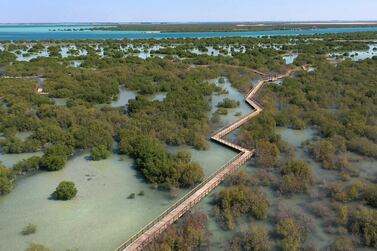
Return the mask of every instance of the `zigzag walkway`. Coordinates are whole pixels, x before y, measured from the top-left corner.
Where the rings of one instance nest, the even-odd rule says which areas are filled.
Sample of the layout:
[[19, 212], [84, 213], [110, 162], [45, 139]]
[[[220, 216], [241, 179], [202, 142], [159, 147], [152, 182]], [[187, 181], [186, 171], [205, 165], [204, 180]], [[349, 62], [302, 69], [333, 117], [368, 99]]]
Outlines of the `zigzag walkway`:
[[158, 217], [151, 222], [126, 242], [116, 249], [116, 251], [136, 251], [141, 250], [163, 232], [167, 227], [171, 225], [188, 211], [223, 181], [227, 177], [233, 173], [253, 156], [255, 150], [250, 150], [237, 145], [222, 138], [241, 126], [249, 120], [263, 111], [263, 108], [254, 101], [253, 98], [259, 90], [265, 83], [288, 77], [300, 68], [288, 70], [285, 74], [273, 76], [266, 76], [259, 81], [255, 87], [248, 94], [245, 101], [253, 108], [253, 112], [241, 118], [235, 122], [223, 128], [214, 134], [211, 139], [218, 143], [237, 151], [239, 154], [217, 171], [197, 186], [190, 192], [178, 201]]

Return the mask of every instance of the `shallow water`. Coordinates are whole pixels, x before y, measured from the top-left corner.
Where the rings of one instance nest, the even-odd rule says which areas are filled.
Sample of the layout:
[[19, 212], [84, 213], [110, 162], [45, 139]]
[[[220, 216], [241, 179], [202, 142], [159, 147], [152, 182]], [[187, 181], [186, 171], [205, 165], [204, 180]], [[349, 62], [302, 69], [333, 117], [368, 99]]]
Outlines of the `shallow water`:
[[[214, 218], [210, 216], [208, 228], [211, 232], [210, 243], [211, 250], [227, 250], [227, 243], [234, 238], [237, 233], [246, 231], [251, 225], [261, 225], [270, 231], [274, 231], [275, 225], [273, 224], [273, 220], [276, 215], [279, 208], [286, 208], [305, 217], [312, 222], [314, 232], [309, 235], [307, 242], [314, 241], [319, 248], [324, 248], [332, 242], [332, 236], [325, 233], [325, 229], [323, 227], [323, 221], [309, 213], [305, 206], [310, 200], [309, 196], [302, 195], [294, 196], [290, 198], [281, 196], [278, 192], [274, 191], [270, 188], [261, 187], [260, 189], [265, 192], [271, 204], [268, 219], [261, 222], [245, 216], [239, 218], [236, 228], [233, 230], [227, 231], [221, 228]], [[278, 128], [277, 132], [287, 143], [294, 147], [298, 147], [306, 140], [313, 138], [316, 133], [313, 129], [298, 130], [294, 130], [286, 128]], [[200, 210], [210, 215], [213, 207], [211, 204], [214, 195], [221, 191], [226, 186], [220, 185], [196, 206], [196, 210]], [[252, 175], [259, 169], [251, 162], [239, 168], [244, 171]], [[304, 159], [310, 162], [314, 170], [315, 169], [321, 169], [318, 165], [313, 167], [312, 163], [305, 154], [301, 148], [297, 148], [296, 152], [298, 159]], [[278, 250], [276, 239], [272, 239], [273, 246], [273, 250]], [[327, 175], [332, 174], [329, 171]]]
[[[132, 167], [133, 161], [126, 157], [124, 161], [119, 161], [120, 156], [114, 155], [110, 159], [98, 162], [93, 162], [86, 160], [87, 154], [82, 154], [69, 161], [65, 169], [52, 173], [44, 172], [17, 182], [15, 189], [12, 193], [0, 198], [0, 212], [2, 216], [0, 220], [0, 250], [24, 250], [30, 241], [44, 244], [55, 250], [64, 250], [68, 248], [77, 248], [81, 250], [110, 250], [128, 238], [166, 208], [173, 202], [166, 193], [151, 189], [149, 185], [138, 178], [138, 173]], [[58, 184], [64, 180], [74, 181], [78, 189], [78, 196], [71, 201], [65, 202], [50, 200], [48, 198]], [[27, 223], [36, 224], [38, 229], [36, 234], [28, 236], [23, 236], [19, 233]], [[138, 193], [143, 190], [146, 196], [138, 196], [133, 200], [126, 198], [132, 193]]]
[[51, 98], [51, 100], [53, 100], [56, 106], [66, 106], [67, 102], [67, 99], [65, 98]]
[[282, 138], [285, 141], [289, 144], [297, 148], [301, 146], [301, 143], [307, 140], [311, 139], [316, 135], [316, 131], [312, 129], [296, 130], [291, 129], [287, 128], [279, 128], [278, 127], [277, 132]]
[[197, 48], [195, 48], [189, 51], [192, 53], [198, 55], [202, 55], [215, 56], [219, 56], [221, 54], [219, 50], [215, 49], [212, 47], [206, 47], [207, 50], [205, 51], [201, 51]]
[[[144, 47], [139, 47], [135, 49], [141, 50], [139, 51], [141, 52], [137, 54], [137, 58], [138, 57], [142, 59], [146, 59], [152, 57], [152, 52], [157, 51], [162, 48], [164, 47], [157, 45], [156, 45], [152, 47], [147, 49], [144, 49]], [[160, 57], [164, 57], [161, 55], [156, 55], [156, 56]]]
[[[369, 49], [365, 51], [353, 51], [349, 52], [349, 56], [345, 57], [350, 59], [353, 61], [359, 61], [372, 58], [372, 57], [377, 56], [377, 44], [371, 44], [367, 46], [369, 46]], [[344, 54], [342, 53], [333, 53], [329, 55], [331, 60], [334, 60], [336, 56], [341, 56]]]
[[[83, 153], [70, 160], [63, 170], [51, 173], [45, 172], [18, 181], [13, 192], [0, 198], [0, 249], [5, 251], [22, 250], [31, 242], [41, 243], [57, 251], [75, 248], [82, 250], [111, 250], [125, 241], [162, 212], [185, 192], [181, 190], [175, 199], [168, 193], [154, 190], [140, 178], [140, 174], [133, 168], [133, 160], [125, 156], [113, 155], [107, 160], [97, 162], [87, 161], [88, 153]], [[207, 177], [236, 155], [236, 153], [224, 147], [213, 142], [209, 142], [209, 151], [198, 151], [186, 146], [175, 147], [169, 146], [168, 150], [174, 153], [181, 149], [187, 149], [191, 151], [193, 160], [202, 165]], [[316, 131], [309, 129], [299, 131], [279, 127], [278, 132], [284, 140], [296, 148], [297, 158], [308, 160], [311, 164], [317, 176], [322, 175], [331, 180], [334, 173], [323, 170], [316, 164], [309, 160], [306, 154], [299, 146], [304, 141], [313, 137]], [[245, 103], [243, 95], [233, 88], [228, 80], [222, 85], [216, 79], [216, 84], [228, 90], [229, 94], [212, 97], [212, 112], [216, 111], [216, 105], [226, 97], [240, 101], [240, 107], [233, 109], [229, 109], [229, 114], [222, 117], [221, 126], [232, 122], [239, 118], [233, 115], [238, 112], [245, 116], [252, 109]], [[69, 180], [74, 181], [79, 191], [77, 197], [71, 201], [65, 202], [54, 201], [47, 199], [61, 180]], [[233, 237], [235, 231], [223, 231], [211, 217], [208, 225], [213, 235], [211, 247], [214, 251], [224, 249], [225, 242]], [[282, 203], [300, 212], [307, 214], [300, 204], [306, 200], [301, 196], [283, 200], [272, 191], [266, 190], [273, 203], [270, 216], [276, 214], [277, 203]], [[114, 108], [127, 105], [129, 100], [136, 97], [138, 93], [122, 88], [119, 99], [111, 104]], [[329, 243], [320, 225], [321, 221], [315, 221], [316, 233], [313, 238], [318, 238], [321, 247]], [[211, 196], [221, 190], [221, 185], [196, 207], [209, 213], [211, 209]], [[37, 233], [29, 236], [23, 236], [19, 233], [27, 223], [37, 224]], [[261, 224], [247, 217], [240, 219], [236, 231], [245, 230], [251, 224]], [[9, 156], [0, 154], [0, 159], [5, 163], [12, 164], [25, 157], [21, 155], [15, 155]], [[138, 193], [143, 190], [146, 196], [137, 196], [132, 200], [126, 198], [132, 193]], [[257, 169], [249, 163], [241, 168], [251, 173]], [[154, 98], [161, 99], [164, 94], [157, 94]], [[271, 230], [274, 225], [265, 225]], [[124, 160], [120, 161], [121, 156]]]
[[94, 26], [87, 27], [81, 26], [55, 26], [51, 25], [49, 26], [0, 26], [0, 40], [37, 40], [60, 39], [64, 40], [87, 39], [148, 39], [153, 38], [157, 39], [170, 38], [204, 38], [227, 37], [247, 37], [270, 36], [304, 35], [325, 34], [332, 34], [348, 32], [360, 32], [377, 31], [377, 27], [361, 27], [339, 28], [326, 28], [302, 30], [278, 30], [264, 31], [242, 32], [177, 32], [155, 33], [149, 33], [141, 31], [52, 31], [53, 29], [76, 28], [90, 28]]
[[18, 132], [17, 134], [16, 132], [16, 137], [23, 141], [24, 141], [33, 134], [30, 132]]
[[363, 178], [372, 182], [376, 182], [375, 181], [377, 177], [377, 162], [373, 159], [365, 158], [353, 153], [348, 153], [350, 160], [350, 162], [353, 168], [358, 174], [361, 178]]
[[298, 54], [296, 53], [291, 53], [291, 54], [283, 56], [283, 60], [285, 61], [285, 64], [292, 64], [294, 61], [298, 56]]
[[[16, 164], [21, 161], [25, 159], [27, 159], [34, 156], [41, 156], [44, 154], [41, 152], [37, 152], [35, 153], [31, 153], [13, 154], [6, 154], [0, 153], [0, 162], [4, 165], [9, 168], [11, 168]], [[1, 200], [1, 196], [0, 198]]]
[[151, 97], [152, 99], [152, 101], [160, 101], [160, 102], [164, 101], [167, 95], [167, 93], [165, 92], [160, 92], [155, 94]]
[[[107, 160], [97, 162], [87, 161], [88, 154], [84, 153], [70, 160], [63, 170], [51, 173], [45, 172], [26, 178], [16, 183], [15, 189], [10, 194], [0, 198], [0, 250], [23, 250], [30, 241], [40, 243], [56, 250], [64, 250], [68, 248], [79, 248], [79, 250], [110, 250], [125, 241], [146, 224], [174, 202], [167, 193], [152, 189], [140, 178], [138, 173], [133, 167], [133, 161], [122, 155], [125, 160], [120, 162], [120, 155], [114, 155]], [[210, 143], [209, 148], [210, 155], [207, 151], [198, 151], [185, 147], [179, 147], [190, 149], [194, 160], [203, 166], [206, 176], [211, 174], [237, 154], [215, 143]], [[59, 182], [65, 180], [74, 181], [78, 189], [78, 196], [71, 201], [65, 202], [54, 201], [48, 199]], [[29, 236], [23, 236], [19, 233], [27, 223], [36, 224], [38, 228], [37, 233]], [[143, 190], [146, 196], [138, 196], [133, 200], [126, 198], [132, 193], [138, 193]], [[171, 151], [175, 151], [179, 148], [171, 148]], [[184, 191], [180, 191], [178, 195], [183, 195]]]
[[81, 66], [82, 62], [83, 61], [74, 60], [76, 61], [72, 61], [71, 64], [73, 67], [78, 68]]
[[272, 82], [272, 83], [279, 85], [280, 85], [284, 83], [284, 80], [280, 79]]
[[318, 180], [323, 182], [335, 180], [337, 177], [337, 172], [323, 169], [320, 164], [311, 159], [307, 152], [300, 145], [305, 141], [311, 139], [316, 135], [316, 131], [312, 129], [308, 128], [303, 130], [297, 130], [286, 128], [277, 128], [277, 132], [282, 138], [286, 142], [291, 146], [295, 148], [296, 157], [294, 158], [307, 161], [311, 166], [314, 173]]
[[123, 87], [121, 87], [120, 90], [119, 98], [115, 101], [114, 100], [111, 104], [112, 107], [116, 108], [120, 107], [125, 106], [128, 104], [129, 100], [134, 99], [138, 95], [137, 92], [133, 91]]
[[315, 72], [317, 69], [314, 67], [308, 67], [307, 72]]
[[69, 50], [72, 49], [76, 49], [76, 47], [74, 46], [70, 46], [66, 47], [61, 47], [61, 51], [60, 51], [62, 58], [67, 58], [67, 57], [72, 55], [69, 54]]
[[49, 53], [48, 53], [47, 49], [46, 49], [37, 53], [33, 53], [29, 54], [23, 50], [21, 54], [14, 54], [17, 56], [16, 61], [26, 61], [28, 62], [33, 59], [40, 57], [49, 57]]
[[[111, 250], [125, 241], [162, 212], [186, 192], [180, 189], [177, 197], [173, 197], [168, 193], [154, 190], [140, 178], [140, 174], [133, 168], [133, 160], [125, 156], [114, 155], [106, 160], [97, 162], [87, 161], [89, 153], [83, 153], [70, 160], [63, 170], [51, 173], [45, 172], [19, 180], [11, 193], [0, 198], [0, 250], [23, 250], [31, 242], [41, 243], [57, 251], [75, 248], [82, 250]], [[237, 154], [213, 142], [209, 142], [209, 151], [198, 151], [186, 146], [174, 147], [167, 147], [172, 153], [182, 149], [187, 149], [191, 151], [193, 161], [197, 162], [203, 166], [205, 175], [209, 176]], [[64, 202], [49, 200], [49, 197], [59, 183], [64, 180], [74, 181], [78, 189], [78, 196], [71, 201]], [[122, 106], [127, 104], [128, 100], [135, 97], [136, 93], [124, 89], [121, 93], [120, 98], [113, 106]], [[37, 233], [29, 236], [21, 236], [20, 231], [29, 223], [37, 225]], [[6, 155], [0, 155], [8, 163], [25, 157], [22, 155], [14, 155], [10, 158]], [[126, 198], [132, 193], [138, 193], [143, 190], [146, 196], [137, 196], [134, 200]], [[160, 98], [165, 95], [161, 93], [153, 98]], [[121, 156], [125, 161], [120, 161]]]
[[[375, 56], [377, 56], [377, 44], [372, 44], [374, 45], [369, 45], [369, 50], [367, 51], [355, 51], [350, 53], [352, 61], [358, 61], [367, 59], [371, 58]], [[354, 55], [353, 57], [351, 56]]]
[[230, 82], [227, 78], [224, 78], [225, 82], [222, 84], [219, 83], [219, 79], [214, 80], [214, 83], [218, 86], [222, 87], [224, 90], [228, 91], [228, 94], [216, 95], [212, 95], [211, 110], [211, 114], [215, 113], [217, 111], [218, 107], [217, 108], [218, 103], [222, 102], [225, 98], [229, 98], [240, 102], [240, 106], [236, 108], [228, 109], [228, 114], [226, 115], [221, 115], [221, 125], [223, 126], [235, 121], [241, 116], [244, 116], [252, 112], [252, 108], [245, 102], [245, 98], [236, 88], [232, 87], [231, 83]]

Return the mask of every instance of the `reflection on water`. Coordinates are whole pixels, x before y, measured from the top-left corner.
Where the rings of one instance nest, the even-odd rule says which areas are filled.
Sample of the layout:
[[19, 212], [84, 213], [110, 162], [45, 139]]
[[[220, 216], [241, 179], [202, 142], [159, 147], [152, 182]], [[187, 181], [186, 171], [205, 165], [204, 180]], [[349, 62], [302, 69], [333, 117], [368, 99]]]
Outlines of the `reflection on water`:
[[9, 168], [11, 168], [16, 164], [22, 160], [27, 159], [34, 156], [41, 156], [44, 154], [41, 152], [37, 152], [35, 153], [31, 153], [13, 154], [8, 154], [0, 153], [0, 162], [4, 165]]
[[73, 67], [78, 68], [81, 66], [82, 62], [83, 61], [74, 60], [76, 61], [72, 61], [71, 64]]
[[229, 98], [240, 102], [240, 106], [236, 108], [231, 109], [227, 109], [229, 114], [225, 115], [221, 115], [221, 124], [218, 126], [224, 126], [233, 122], [237, 120], [240, 116], [244, 116], [252, 112], [252, 108], [246, 103], [244, 95], [240, 93], [237, 89], [233, 87], [228, 79], [224, 77], [224, 83], [220, 83], [218, 79], [214, 80], [215, 84], [228, 92], [227, 94], [223, 94], [219, 95], [214, 94], [212, 95], [211, 110], [211, 115], [217, 111], [218, 107], [217, 108], [218, 103], [222, 102], [225, 98]]
[[134, 99], [135, 99], [138, 94], [137, 93], [137, 92], [130, 90], [124, 87], [121, 87], [120, 90], [119, 98], [115, 101], [114, 100], [111, 104], [112, 107], [116, 108], [120, 107], [125, 106], [128, 104], [129, 100]]
[[[304, 217], [311, 223], [314, 230], [308, 238], [308, 241], [314, 241], [319, 248], [324, 248], [331, 243], [332, 237], [327, 234], [324, 225], [325, 222], [322, 219], [314, 217], [310, 212], [306, 206], [310, 199], [307, 195], [296, 195], [290, 198], [281, 196], [278, 192], [269, 187], [267, 188], [261, 187], [260, 189], [265, 192], [271, 204], [270, 207], [269, 217], [267, 221], [259, 221], [247, 216], [239, 217], [235, 230], [227, 231], [223, 230], [213, 217], [209, 216], [209, 229], [211, 232], [211, 238], [210, 248], [214, 250], [226, 250], [228, 246], [228, 242], [234, 238], [239, 232], [245, 232], [251, 225], [261, 225], [265, 227], [270, 231], [274, 231], [275, 227], [274, 218], [277, 214], [278, 210], [282, 208], [288, 209], [302, 215]], [[315, 171], [316, 175], [318, 175], [319, 166], [312, 162], [299, 146], [306, 140], [313, 138], [316, 133], [313, 129], [298, 130], [294, 130], [286, 128], [278, 128], [277, 132], [286, 142], [292, 146], [297, 147], [297, 158], [309, 161]], [[221, 191], [226, 186], [220, 185], [208, 196], [196, 206], [196, 209], [204, 211], [209, 215], [211, 215], [213, 206], [211, 203], [214, 195]], [[251, 175], [253, 175], [258, 168], [251, 162], [239, 169], [245, 171]], [[326, 175], [330, 180], [335, 177], [333, 173], [328, 171], [323, 171], [323, 175]], [[277, 242], [274, 238], [272, 242], [275, 250], [277, 246]]]
[[33, 59], [40, 57], [48, 57], [49, 55], [49, 54], [46, 47], [45, 49], [37, 53], [29, 53], [25, 51], [21, 51], [21, 53], [15, 53], [16, 57], [17, 55], [16, 61], [24, 61], [28, 62]]
[[[73, 247], [82, 250], [110, 250], [127, 239], [174, 202], [169, 194], [153, 189], [141, 179], [138, 173], [133, 167], [133, 160], [125, 156], [114, 155], [105, 161], [93, 162], [87, 160], [88, 154], [84, 153], [69, 161], [66, 167], [61, 171], [49, 173], [45, 172], [26, 178], [16, 184], [15, 190], [8, 195], [0, 197], [0, 226], [7, 226], [7, 228], [0, 228], [0, 250], [24, 250], [30, 241], [44, 244], [56, 250], [65, 250]], [[192, 152], [193, 160], [203, 165], [206, 176], [211, 174], [237, 154], [215, 143], [210, 143], [208, 152], [194, 150], [186, 147]], [[71, 201], [63, 202], [53, 201], [48, 198], [59, 182], [65, 180], [74, 181], [78, 189], [78, 196]], [[37, 233], [29, 236], [23, 236], [19, 234], [23, 227], [29, 223], [37, 224], [38, 229]], [[130, 193], [138, 193], [143, 190], [146, 196], [137, 196], [135, 200], [126, 199]], [[170, 147], [169, 149], [174, 152], [185, 147]], [[178, 195], [183, 196], [185, 191], [180, 191]], [[2, 158], [7, 155], [0, 155]]]
[[292, 64], [294, 61], [298, 56], [298, 54], [296, 53], [293, 53], [283, 56], [283, 60], [285, 61], [285, 64]]
[[161, 92], [154, 94], [152, 97], [152, 101], [160, 101], [160, 102], [164, 101], [167, 95], [167, 93], [165, 92]]
[[289, 144], [297, 148], [300, 147], [303, 142], [307, 140], [311, 139], [315, 136], [316, 132], [312, 129], [296, 130], [291, 129], [287, 128], [278, 128], [277, 131], [284, 141], [285, 141]]
[[[114, 155], [105, 161], [95, 162], [87, 160], [88, 154], [84, 153], [69, 161], [67, 165], [63, 170], [51, 173], [45, 172], [18, 181], [13, 192], [0, 198], [0, 226], [10, 226], [6, 228], [0, 228], [0, 250], [24, 250], [30, 241], [40, 243], [56, 250], [65, 250], [69, 248], [77, 248], [81, 250], [110, 250], [129, 238], [146, 224], [174, 202], [167, 193], [152, 189], [140, 178], [139, 174], [133, 167], [133, 161], [125, 156]], [[236, 155], [236, 153], [213, 142], [209, 142], [209, 151], [198, 151], [186, 146], [167, 148], [172, 152], [185, 148], [191, 151], [193, 160], [202, 165], [207, 177]], [[71, 201], [65, 202], [52, 201], [48, 199], [59, 182], [65, 180], [74, 181], [78, 189], [78, 196]], [[115, 107], [126, 105], [130, 99], [135, 98], [136, 93], [122, 88], [119, 100], [111, 104]], [[30, 223], [35, 224], [38, 228], [37, 233], [29, 236], [23, 236], [19, 234], [23, 227]], [[6, 155], [0, 155], [1, 159], [6, 159], [7, 163], [12, 162], [17, 162], [22, 155], [14, 155], [12, 160]], [[138, 196], [133, 200], [127, 199], [128, 194], [144, 191], [146, 196]], [[153, 97], [160, 100], [167, 94], [159, 93]], [[186, 192], [181, 190], [178, 197]], [[121, 157], [125, 161], [120, 161]]]
[[66, 106], [67, 102], [67, 99], [65, 98], [51, 98], [51, 100], [53, 100], [56, 106]]
[[[15, 189], [8, 195], [0, 197], [0, 226], [6, 226], [0, 228], [0, 250], [24, 250], [30, 242], [42, 243], [54, 250], [65, 250], [69, 248], [77, 248], [81, 250], [111, 250], [128, 238], [173, 203], [167, 194], [153, 189], [140, 178], [133, 167], [133, 160], [123, 156], [124, 161], [120, 161], [121, 156], [115, 155], [107, 160], [96, 162], [86, 160], [88, 154], [84, 153], [69, 161], [67, 165], [63, 170], [56, 172], [44, 172], [24, 179], [16, 183]], [[64, 202], [49, 200], [50, 195], [59, 183], [64, 180], [74, 181], [78, 189], [78, 196], [71, 201]], [[28, 222], [37, 225], [37, 233], [29, 236], [23, 236], [19, 233]], [[144, 191], [145, 195], [132, 200], [126, 198], [132, 193], [138, 193]]]
[[344, 55], [344, 53], [333, 53], [329, 55], [331, 61], [339, 57], [345, 56], [345, 58], [348, 58], [352, 60], [353, 61], [359, 61], [372, 58], [372, 57], [377, 56], [377, 44], [372, 44], [367, 46], [369, 46], [369, 49], [365, 51], [352, 51]]

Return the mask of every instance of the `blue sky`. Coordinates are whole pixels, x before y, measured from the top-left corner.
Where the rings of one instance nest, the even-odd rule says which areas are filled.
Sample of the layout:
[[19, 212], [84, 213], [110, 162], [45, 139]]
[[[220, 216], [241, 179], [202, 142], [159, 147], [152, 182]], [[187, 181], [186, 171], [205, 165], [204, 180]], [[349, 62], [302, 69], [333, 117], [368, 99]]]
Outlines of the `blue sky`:
[[377, 20], [377, 0], [371, 0], [255, 0], [104, 0], [0, 0], [0, 23], [37, 22], [119, 22], [162, 21], [172, 22], [177, 21], [184, 22], [195, 21], [297, 21], [332, 20]]

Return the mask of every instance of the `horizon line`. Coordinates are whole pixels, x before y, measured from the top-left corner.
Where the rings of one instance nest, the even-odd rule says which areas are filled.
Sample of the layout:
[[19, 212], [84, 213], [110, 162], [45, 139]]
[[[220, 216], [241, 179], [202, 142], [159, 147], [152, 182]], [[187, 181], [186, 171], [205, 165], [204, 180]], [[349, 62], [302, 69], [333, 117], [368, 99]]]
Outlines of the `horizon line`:
[[356, 24], [354, 23], [366, 24], [377, 23], [377, 19], [375, 20], [309, 20], [311, 21], [306, 20], [288, 21], [290, 20], [272, 21], [267, 20], [263, 21], [129, 21], [131, 22], [123, 21], [80, 21], [74, 22], [76, 21], [52, 22], [0, 22], [0, 26], [1, 25], [38, 24], [212, 24], [219, 24], [223, 23], [227, 24], [236, 23], [260, 23], [265, 24], [263, 23], [270, 24], [311, 24], [315, 23], [332, 24]]

